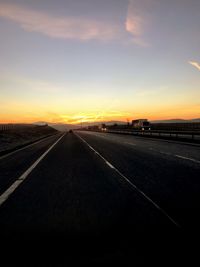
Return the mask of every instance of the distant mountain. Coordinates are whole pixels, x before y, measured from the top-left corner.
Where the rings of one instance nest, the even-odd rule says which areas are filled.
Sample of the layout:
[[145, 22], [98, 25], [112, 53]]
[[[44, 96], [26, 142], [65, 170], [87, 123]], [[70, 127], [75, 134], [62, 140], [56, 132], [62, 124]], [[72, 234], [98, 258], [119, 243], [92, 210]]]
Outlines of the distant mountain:
[[32, 124], [42, 126], [49, 124], [47, 122], [41, 121], [37, 121], [39, 122], [35, 122]]
[[107, 124], [105, 125], [121, 124], [125, 124], [125, 122], [115, 121], [111, 121], [107, 122], [85, 122], [81, 124], [80, 123], [78, 124], [71, 124], [55, 123], [46, 123], [53, 128], [54, 128], [59, 131], [67, 131], [71, 129], [74, 130], [72, 129], [77, 129], [83, 127], [83, 128], [88, 126], [101, 125], [103, 123]]
[[75, 125], [70, 124], [56, 123], [48, 123], [48, 125], [57, 130], [62, 132], [64, 131], [68, 131], [68, 130], [77, 128], [77, 126]]
[[105, 123], [105, 124], [110, 125], [116, 124], [120, 125], [127, 124], [127, 122], [123, 121], [108, 121], [106, 122]]
[[[98, 125], [104, 124], [108, 125], [112, 125], [116, 124], [121, 125], [127, 124], [127, 122], [125, 121], [110, 121], [92, 122], [84, 122], [81, 124], [72, 124], [56, 123], [52, 123], [41, 121], [39, 121], [34, 123], [36, 125], [48, 125], [57, 130], [62, 132], [63, 131], [67, 131], [71, 129], [75, 129], [83, 127]], [[149, 122], [153, 123], [174, 123], [193, 122], [200, 122], [200, 118], [195, 118], [197, 119], [186, 120], [182, 119], [178, 119], [160, 120], [155, 120]], [[131, 124], [131, 121], [130, 122]]]
[[59, 131], [68, 131], [70, 129], [74, 129], [78, 127], [75, 125], [70, 124], [58, 123], [52, 123], [40, 121], [39, 121], [32, 124], [39, 125], [48, 125], [55, 129]]
[[71, 124], [55, 123], [46, 123], [50, 126], [60, 131], [67, 131], [71, 129], [77, 129], [83, 127], [98, 125], [100, 125], [104, 123], [104, 124], [108, 125], [119, 124], [117, 125], [126, 124], [126, 122], [120, 121], [102, 121], [100, 122], [85, 122], [77, 124]]
[[[120, 124], [126, 124], [126, 122], [120, 121], [99, 121], [97, 122], [86, 122], [82, 123], [83, 128], [84, 127], [87, 126], [91, 126], [104, 124], [109, 125], [118, 124], [122, 125]], [[79, 124], [76, 125], [80, 127], [81, 127], [81, 126], [80, 122]]]

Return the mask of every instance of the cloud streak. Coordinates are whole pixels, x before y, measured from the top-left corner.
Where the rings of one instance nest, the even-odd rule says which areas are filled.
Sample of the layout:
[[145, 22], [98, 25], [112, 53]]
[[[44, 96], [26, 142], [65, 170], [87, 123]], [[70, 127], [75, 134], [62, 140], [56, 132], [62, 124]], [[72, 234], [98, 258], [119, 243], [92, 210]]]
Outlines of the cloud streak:
[[118, 30], [116, 26], [107, 23], [86, 18], [74, 17], [57, 17], [44, 12], [36, 11], [13, 4], [0, 4], [0, 16], [6, 19], [13, 21], [17, 23], [25, 30], [31, 32], [37, 32], [53, 38], [66, 39], [78, 39], [83, 41], [86, 40], [98, 39], [99, 40], [111, 40], [117, 37], [118, 33]]
[[101, 20], [84, 17], [71, 17], [73, 16], [58, 17], [49, 13], [35, 10], [25, 7], [19, 5], [13, 4], [0, 3], [0, 17], [14, 22], [18, 24], [22, 28], [26, 31], [31, 32], [36, 32], [47, 36], [52, 38], [78, 40], [82, 41], [95, 40], [104, 41], [121, 40], [125, 38], [125, 33], [128, 32], [131, 37], [131, 42], [137, 45], [142, 46], [147, 46], [147, 44], [143, 38], [143, 34], [146, 22], [143, 15], [142, 10], [140, 7], [139, 0], [129, 0], [128, 12], [126, 18], [125, 25], [122, 25]]
[[[141, 8], [141, 2], [142, 1], [136, 0], [129, 0], [129, 3], [127, 15], [125, 25], [126, 31], [132, 35], [132, 42], [140, 46], [148, 46], [147, 42], [145, 41], [143, 37], [144, 31], [146, 24], [146, 16], [144, 15], [143, 8]], [[145, 0], [143, 0], [142, 3], [145, 5], [147, 1]]]
[[189, 65], [190, 64], [196, 68], [200, 71], [200, 63], [199, 63], [195, 61], [189, 61]]

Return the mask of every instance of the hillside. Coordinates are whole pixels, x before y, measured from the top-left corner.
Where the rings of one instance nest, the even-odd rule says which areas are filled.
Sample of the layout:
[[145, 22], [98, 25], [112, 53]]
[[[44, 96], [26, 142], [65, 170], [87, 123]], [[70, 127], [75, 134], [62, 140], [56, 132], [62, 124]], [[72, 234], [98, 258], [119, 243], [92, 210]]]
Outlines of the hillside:
[[2, 131], [0, 131], [0, 154], [4, 153], [3, 152], [15, 149], [16, 147], [20, 147], [37, 140], [46, 136], [49, 136], [57, 133], [57, 130], [56, 130], [49, 126], [45, 125], [46, 126], [30, 125], [26, 125], [20, 124], [22, 125], [14, 125], [9, 129]]

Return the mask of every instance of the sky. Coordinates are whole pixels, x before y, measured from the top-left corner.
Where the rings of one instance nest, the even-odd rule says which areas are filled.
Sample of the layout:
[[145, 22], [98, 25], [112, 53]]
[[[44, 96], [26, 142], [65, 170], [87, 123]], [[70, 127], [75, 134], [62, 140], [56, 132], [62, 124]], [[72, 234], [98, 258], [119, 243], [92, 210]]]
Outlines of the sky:
[[187, 119], [200, 118], [200, 0], [59, 0], [0, 0], [0, 123], [11, 123], [44, 121], [58, 123], [78, 123], [86, 121], [104, 121], [117, 120], [124, 121], [141, 118], [146, 118], [150, 120], [178, 118]]

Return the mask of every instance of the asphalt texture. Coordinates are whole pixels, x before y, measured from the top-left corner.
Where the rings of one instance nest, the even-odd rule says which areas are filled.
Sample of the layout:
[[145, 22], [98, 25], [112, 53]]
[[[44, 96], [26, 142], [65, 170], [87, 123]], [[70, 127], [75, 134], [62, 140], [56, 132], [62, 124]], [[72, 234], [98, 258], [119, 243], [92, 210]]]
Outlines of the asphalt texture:
[[[0, 207], [1, 265], [40, 266], [71, 266], [119, 264], [121, 266], [136, 266], [153, 264], [157, 266], [166, 266], [185, 263], [192, 264], [198, 261], [198, 245], [194, 242], [199, 240], [200, 181], [200, 147], [148, 139], [137, 137], [103, 133], [81, 132], [66, 133], [62, 138], [31, 172], [28, 176]], [[0, 159], [0, 189], [1, 195], [61, 136], [54, 137], [17, 152], [7, 157]]]

